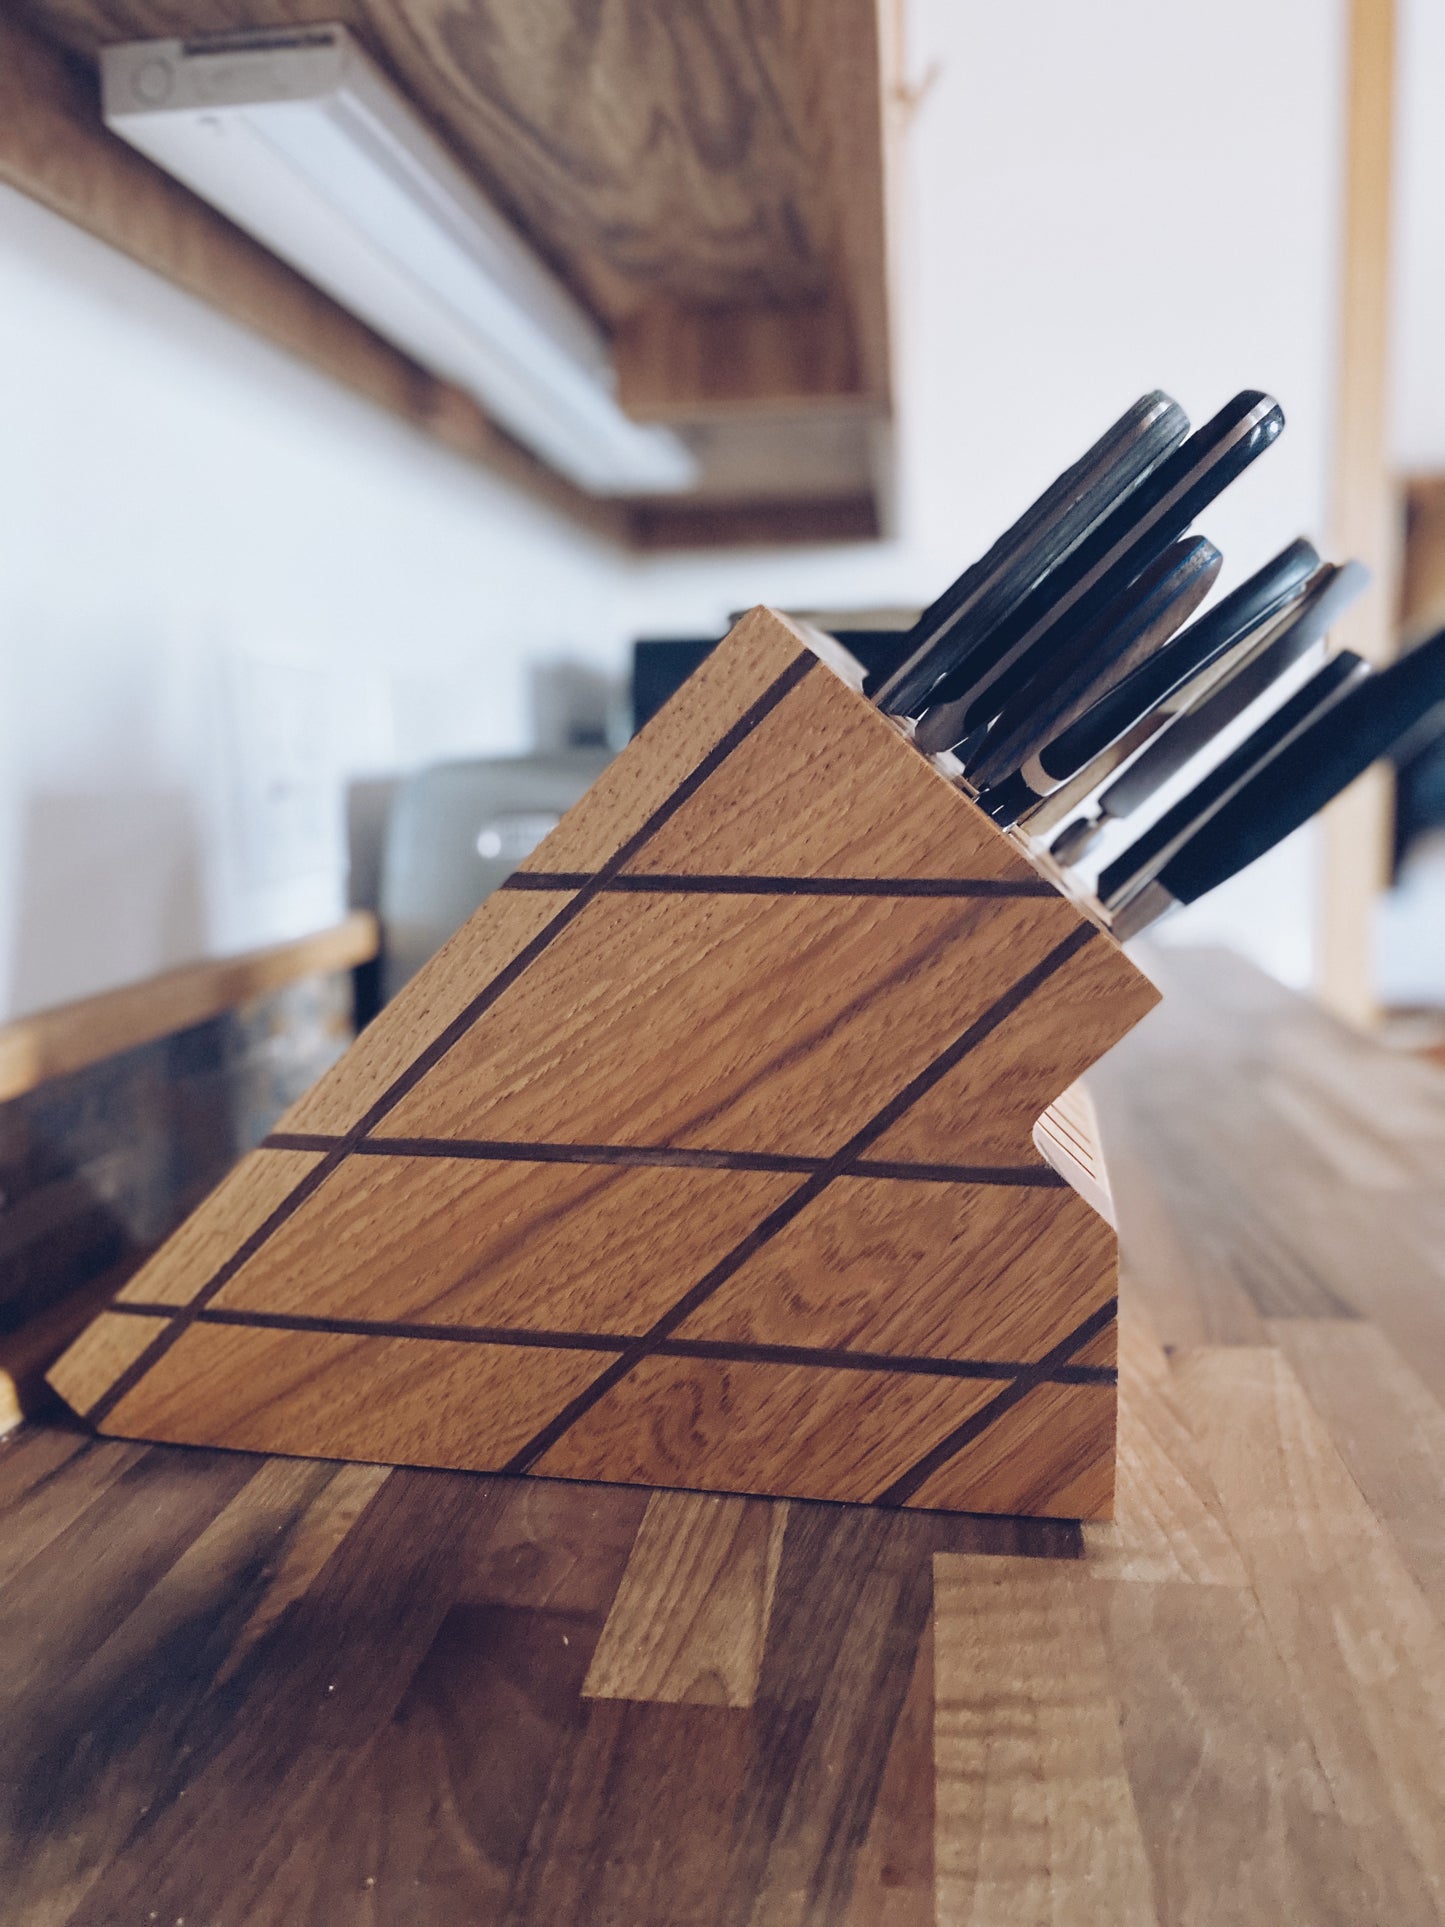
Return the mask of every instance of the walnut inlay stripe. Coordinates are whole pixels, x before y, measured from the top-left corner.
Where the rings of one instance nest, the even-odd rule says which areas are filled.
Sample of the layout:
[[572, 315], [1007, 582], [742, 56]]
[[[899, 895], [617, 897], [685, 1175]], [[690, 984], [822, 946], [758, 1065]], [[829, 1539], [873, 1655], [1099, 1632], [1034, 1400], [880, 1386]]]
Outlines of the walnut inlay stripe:
[[[823, 1157], [707, 1148], [555, 1143], [508, 1140], [373, 1137], [349, 1147], [358, 1156], [474, 1159], [483, 1161], [660, 1166], [678, 1168], [817, 1174], [831, 1163]], [[975, 1166], [858, 1159], [849, 1171], [850, 1176], [982, 1186], [1067, 1188], [1067, 1182], [1050, 1166]], [[331, 1134], [277, 1132], [263, 1140], [263, 1149], [326, 1152], [348, 1145], [345, 1137]]]
[[937, 1471], [990, 1425], [1020, 1401], [1035, 1386], [1045, 1381], [1112, 1322], [1117, 1314], [1117, 1299], [1111, 1299], [1087, 1318], [1047, 1354], [1016, 1377], [1010, 1385], [937, 1444], [873, 1501], [880, 1506], [903, 1505]]
[[804, 877], [780, 875], [657, 873], [612, 875], [599, 883], [598, 873], [517, 871], [498, 886], [503, 889], [544, 891], [579, 890], [593, 884], [607, 893], [777, 895], [901, 898], [1053, 898], [1058, 894], [1053, 885], [1041, 878], [1012, 880], [1001, 879]]
[[720, 738], [632, 836], [627, 838], [600, 869], [591, 874], [569, 901], [393, 1081], [340, 1143], [329, 1152], [237, 1250], [215, 1271], [202, 1288], [84, 1415], [98, 1426], [170, 1348], [208, 1302], [331, 1175], [354, 1149], [574, 920], [597, 893], [697, 791], [749, 734], [820, 662], [810, 651], [802, 652]]
[[502, 1469], [510, 1473], [526, 1472], [574, 1423], [663, 1341], [784, 1226], [791, 1222], [836, 1178], [853, 1173], [854, 1162], [914, 1104], [1011, 1015], [1096, 934], [1092, 925], [1081, 925], [1000, 997], [854, 1134], [823, 1167], [780, 1204], [682, 1296], [674, 1306], [529, 1441]]
[[[215, 1325], [406, 1340], [623, 1353], [634, 1341], [620, 1334], [414, 1321], [394, 1321], [274, 1312], [211, 1305], [198, 1311], [194, 1322]], [[730, 1341], [674, 1339], [661, 1340], [654, 1350], [663, 1355], [714, 1359], [725, 1362], [792, 1364], [811, 1368], [1007, 1381], [1027, 1376], [1030, 1384], [1040, 1381], [1036, 1367], [1025, 1362], [960, 1359]], [[1118, 1377], [1114, 1367], [1064, 1364], [1043, 1376], [1050, 1381], [1074, 1384], [1114, 1384]], [[169, 1317], [174, 1307], [124, 1300], [109, 1308], [117, 1314], [138, 1317]]]

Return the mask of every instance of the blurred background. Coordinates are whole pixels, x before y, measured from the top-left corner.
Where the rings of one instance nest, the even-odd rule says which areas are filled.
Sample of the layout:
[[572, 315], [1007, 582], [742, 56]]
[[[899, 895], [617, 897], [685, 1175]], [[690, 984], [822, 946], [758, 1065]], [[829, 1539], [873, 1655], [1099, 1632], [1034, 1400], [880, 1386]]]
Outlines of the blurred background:
[[[903, 626], [1141, 391], [1162, 386], [1200, 422], [1243, 386], [1277, 394], [1290, 424], [1280, 444], [1203, 519], [1233, 585], [1300, 533], [1375, 570], [1349, 642], [1380, 661], [1445, 618], [1445, 131], [1435, 106], [1445, 63], [1445, 12], [1429, 0], [1255, 0], [1163, 9], [1151, 0], [748, 4], [509, 8], [486, 0], [395, 0], [395, 5], [25, 0], [0, 21], [0, 1122], [0, 1312], [7, 1321], [152, 1242], [340, 1047], [352, 1023], [352, 968], [365, 1017], [536, 839], [630, 732], [638, 640], [709, 640], [758, 600], [861, 629]], [[670, 495], [587, 491], [285, 267], [103, 124], [98, 53], [128, 39], [341, 20], [606, 337], [628, 413], [661, 424], [689, 450], [691, 485]], [[1445, 776], [1429, 747], [1394, 782], [1380, 773], [1240, 877], [1162, 928], [1164, 942], [1223, 942], [1352, 1019], [1430, 1049], [1445, 1009]], [[643, 651], [644, 707], [669, 671]]]

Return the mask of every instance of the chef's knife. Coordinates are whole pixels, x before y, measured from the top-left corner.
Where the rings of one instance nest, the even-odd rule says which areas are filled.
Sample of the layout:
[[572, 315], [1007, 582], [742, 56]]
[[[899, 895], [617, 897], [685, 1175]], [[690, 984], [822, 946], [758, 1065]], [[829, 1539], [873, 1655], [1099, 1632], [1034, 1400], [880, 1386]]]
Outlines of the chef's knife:
[[[985, 807], [1005, 827], [1078, 774], [1204, 670], [1250, 636], [1258, 633], [1304, 593], [1309, 579], [1321, 564], [1313, 545], [1300, 538], [1202, 616], [1157, 649], [1083, 713], [1020, 762], [1017, 772], [992, 793]], [[1161, 712], [1159, 727], [1169, 718]]]
[[1114, 921], [1121, 938], [1132, 935], [1176, 904], [1193, 902], [1259, 858], [1335, 797], [1379, 758], [1387, 755], [1418, 729], [1445, 728], [1445, 633], [1444, 629], [1392, 665], [1361, 680], [1266, 761], [1168, 860], [1128, 905], [1123, 922]]
[[1152, 880], [1194, 834], [1220, 810], [1267, 763], [1343, 697], [1347, 689], [1369, 674], [1369, 665], [1354, 652], [1343, 651], [1329, 661], [1240, 744], [1204, 776], [1100, 874], [1095, 892], [1110, 915], [1118, 913]]
[[996, 716], [1015, 691], [1185, 531], [1198, 513], [1280, 435], [1285, 419], [1277, 401], [1256, 391], [1245, 391], [1162, 461], [1084, 542], [997, 626], [985, 643], [930, 690], [928, 707], [915, 733], [919, 747], [930, 752], [949, 750]]
[[1132, 671], [1146, 664], [1195, 611], [1213, 585], [1223, 561], [1220, 551], [1204, 537], [1194, 536], [1175, 542], [1008, 702], [963, 763], [970, 782], [983, 792], [1003, 784], [1030, 758], [1073, 723]]
[[1190, 430], [1186, 414], [1171, 398], [1156, 390], [1140, 399], [1073, 465], [1012, 526], [924, 612], [906, 638], [897, 663], [875, 693], [878, 706], [893, 713], [913, 714], [938, 678], [964, 660], [987, 637], [990, 627], [1036, 587], [1168, 453], [1182, 443]]
[[1351, 562], [1339, 567], [1325, 564], [1310, 581], [1304, 596], [1256, 637], [1240, 645], [1239, 660], [1202, 701], [1186, 709], [1099, 795], [1091, 816], [1068, 825], [1050, 848], [1055, 859], [1068, 865], [1077, 862], [1111, 822], [1124, 819], [1143, 804], [1297, 664], [1320, 645], [1338, 617], [1368, 585], [1369, 573], [1360, 563]]

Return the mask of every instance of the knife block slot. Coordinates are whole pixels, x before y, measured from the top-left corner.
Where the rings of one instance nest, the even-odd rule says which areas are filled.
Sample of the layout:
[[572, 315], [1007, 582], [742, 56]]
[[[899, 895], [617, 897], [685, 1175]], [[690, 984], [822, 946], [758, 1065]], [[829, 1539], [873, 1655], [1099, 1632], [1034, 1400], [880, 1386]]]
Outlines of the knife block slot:
[[862, 672], [831, 640], [754, 609], [544, 841], [89, 1327], [51, 1373], [61, 1396], [106, 1434], [267, 1452], [951, 1510], [1100, 1518], [1113, 1502], [1117, 1252], [1093, 1127], [1070, 1087], [1157, 999], [1110, 935], [861, 696]]

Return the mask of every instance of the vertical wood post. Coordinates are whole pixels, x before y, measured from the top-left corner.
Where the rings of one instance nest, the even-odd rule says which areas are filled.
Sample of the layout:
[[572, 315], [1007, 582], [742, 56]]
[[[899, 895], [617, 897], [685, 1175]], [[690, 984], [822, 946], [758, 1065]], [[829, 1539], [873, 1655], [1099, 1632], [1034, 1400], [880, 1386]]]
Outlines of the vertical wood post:
[[[1333, 544], [1339, 556], [1356, 556], [1371, 568], [1375, 581], [1369, 594], [1338, 624], [1334, 640], [1379, 664], [1393, 654], [1399, 536], [1388, 446], [1388, 343], [1395, 22], [1394, 0], [1350, 0], [1339, 363], [1334, 475]], [[1378, 767], [1359, 780], [1324, 814], [1318, 991], [1328, 1006], [1352, 1022], [1368, 1025], [1377, 1018], [1372, 949], [1372, 909], [1388, 879], [1393, 779]]]

